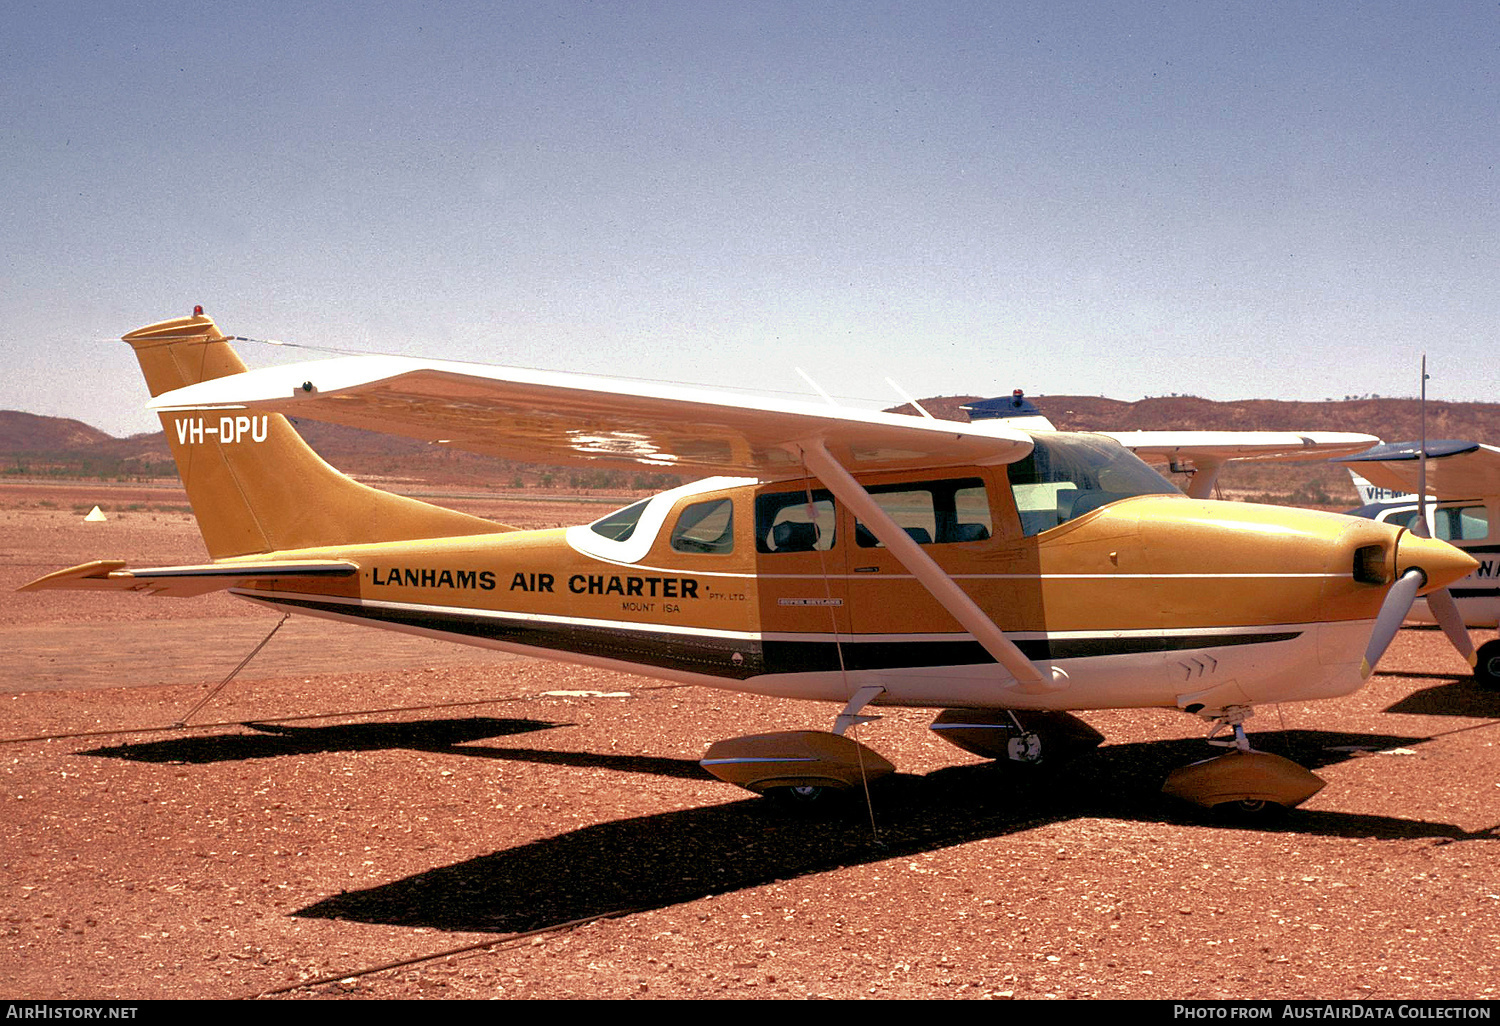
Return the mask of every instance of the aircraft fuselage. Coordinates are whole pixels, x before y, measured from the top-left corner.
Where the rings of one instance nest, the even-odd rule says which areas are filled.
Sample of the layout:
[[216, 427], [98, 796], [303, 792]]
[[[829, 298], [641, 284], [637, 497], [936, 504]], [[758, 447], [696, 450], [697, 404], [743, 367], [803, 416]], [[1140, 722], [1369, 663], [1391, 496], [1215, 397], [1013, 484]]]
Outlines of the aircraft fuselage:
[[[1059, 686], [1038, 695], [1017, 692], [1014, 679], [853, 514], [814, 481], [759, 484], [741, 479], [714, 479], [658, 495], [587, 526], [276, 552], [275, 559], [345, 559], [361, 569], [346, 579], [253, 582], [235, 593], [289, 610], [686, 682], [777, 696], [843, 701], [868, 683], [884, 686], [883, 704], [1067, 709], [1141, 706], [1234, 705], [1345, 694], [1361, 685], [1360, 655], [1398, 560], [1399, 529], [1365, 520], [1282, 508], [1192, 500], [1176, 494], [1141, 494], [1071, 515], [1066, 488], [1052, 488], [1042, 503], [1033, 489], [1014, 487], [1004, 466], [879, 475], [862, 482], [887, 512], [1033, 661], [1060, 670]], [[1360, 549], [1365, 549], [1364, 580], [1355, 571]]]

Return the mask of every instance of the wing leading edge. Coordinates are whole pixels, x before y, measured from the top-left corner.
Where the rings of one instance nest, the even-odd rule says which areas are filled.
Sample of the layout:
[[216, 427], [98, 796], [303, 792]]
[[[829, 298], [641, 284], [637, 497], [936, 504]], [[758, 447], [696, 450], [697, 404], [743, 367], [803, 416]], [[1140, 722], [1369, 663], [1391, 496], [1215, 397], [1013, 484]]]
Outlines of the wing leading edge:
[[1363, 451], [1379, 443], [1379, 438], [1366, 434], [1338, 432], [1200, 431], [1136, 431], [1132, 432], [1102, 432], [1150, 463], [1175, 467], [1190, 463], [1197, 471], [1187, 493], [1204, 499], [1210, 496], [1219, 471], [1226, 463], [1236, 461], [1286, 461], [1333, 458]]
[[264, 369], [210, 380], [161, 395], [149, 405], [153, 410], [268, 410], [419, 439], [460, 449], [543, 463], [599, 466], [776, 479], [803, 475], [802, 451], [819, 444], [853, 472], [1010, 463], [1025, 457], [1033, 447], [1029, 435], [998, 423], [967, 424], [589, 376], [394, 357], [351, 357]]

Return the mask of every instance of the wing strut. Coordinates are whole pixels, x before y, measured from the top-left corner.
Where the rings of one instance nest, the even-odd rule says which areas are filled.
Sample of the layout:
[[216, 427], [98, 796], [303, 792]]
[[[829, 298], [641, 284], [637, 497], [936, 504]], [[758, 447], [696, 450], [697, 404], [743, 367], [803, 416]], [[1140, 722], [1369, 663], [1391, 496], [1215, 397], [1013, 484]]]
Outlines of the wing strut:
[[913, 539], [884, 510], [865, 489], [828, 451], [821, 441], [816, 440], [802, 444], [801, 455], [807, 466], [860, 520], [917, 579], [950, 614], [1017, 680], [1022, 691], [1034, 693], [1056, 690], [1065, 686], [1065, 679], [1048, 679], [1020, 650], [993, 621]]
[[1186, 493], [1189, 497], [1197, 499], [1212, 499], [1214, 486], [1226, 460], [1208, 457], [1194, 458], [1195, 472], [1190, 480]]

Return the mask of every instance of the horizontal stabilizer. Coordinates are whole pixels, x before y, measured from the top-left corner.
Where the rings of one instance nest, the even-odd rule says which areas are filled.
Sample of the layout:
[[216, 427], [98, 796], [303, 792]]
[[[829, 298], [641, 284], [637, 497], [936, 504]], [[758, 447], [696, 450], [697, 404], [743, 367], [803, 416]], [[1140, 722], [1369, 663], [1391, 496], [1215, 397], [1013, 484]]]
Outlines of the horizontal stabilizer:
[[96, 560], [47, 575], [22, 586], [19, 591], [58, 589], [135, 591], [149, 594], [188, 597], [234, 587], [256, 580], [319, 577], [345, 577], [358, 573], [359, 565], [348, 561], [264, 561], [240, 563], [222, 563], [151, 568], [129, 569], [123, 560]]

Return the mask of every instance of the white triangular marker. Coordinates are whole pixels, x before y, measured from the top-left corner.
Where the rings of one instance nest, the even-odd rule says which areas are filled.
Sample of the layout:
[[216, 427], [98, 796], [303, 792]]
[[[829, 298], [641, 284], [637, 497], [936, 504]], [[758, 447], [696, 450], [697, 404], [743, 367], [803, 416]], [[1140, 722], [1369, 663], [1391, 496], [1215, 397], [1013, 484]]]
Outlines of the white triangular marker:
[[107, 519], [105, 514], [101, 511], [100, 507], [96, 505], [83, 519], [87, 522], [105, 522]]

